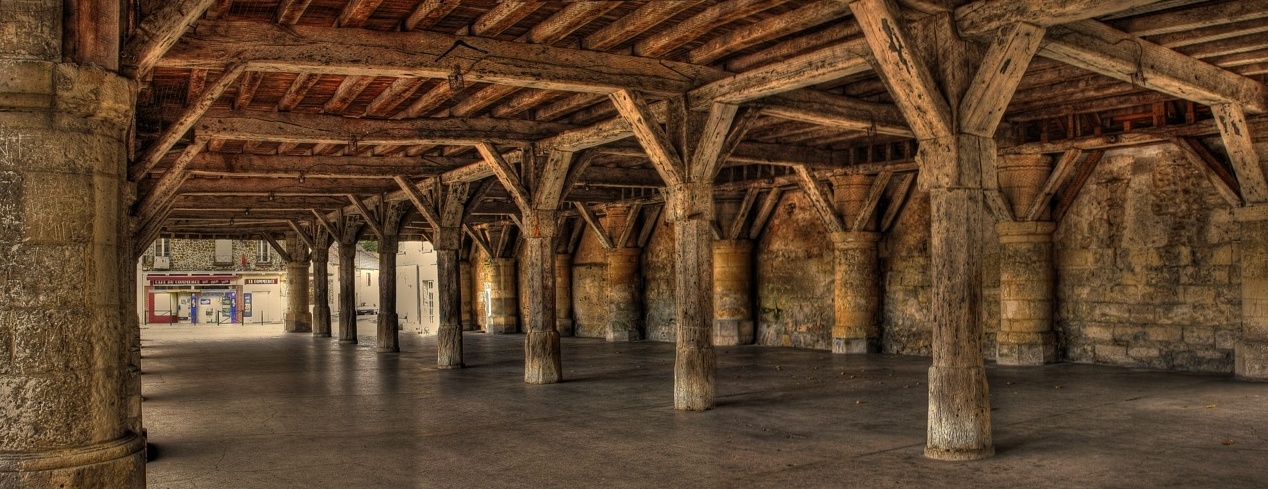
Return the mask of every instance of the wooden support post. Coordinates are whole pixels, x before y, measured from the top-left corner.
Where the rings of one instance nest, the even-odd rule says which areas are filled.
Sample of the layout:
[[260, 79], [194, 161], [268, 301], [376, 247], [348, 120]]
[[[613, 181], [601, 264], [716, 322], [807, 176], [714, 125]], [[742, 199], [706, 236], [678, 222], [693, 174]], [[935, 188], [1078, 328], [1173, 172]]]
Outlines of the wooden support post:
[[338, 296], [339, 314], [339, 342], [353, 344], [358, 343], [357, 328], [356, 299], [355, 289], [357, 248], [357, 243], [362, 225], [358, 219], [350, 216], [342, 216], [335, 225], [339, 233], [335, 237], [338, 243], [339, 265], [339, 292]]
[[404, 205], [395, 201], [385, 201], [380, 203], [379, 210], [381, 233], [378, 244], [379, 262], [379, 312], [377, 320], [376, 353], [399, 353], [399, 319], [396, 311], [397, 295], [396, 265], [400, 231], [407, 213]]
[[332, 235], [326, 231], [324, 227], [314, 228], [312, 252], [313, 276], [312, 280], [313, 291], [312, 331], [314, 337], [325, 338], [331, 337], [331, 330], [330, 285], [328, 272], [329, 256]]

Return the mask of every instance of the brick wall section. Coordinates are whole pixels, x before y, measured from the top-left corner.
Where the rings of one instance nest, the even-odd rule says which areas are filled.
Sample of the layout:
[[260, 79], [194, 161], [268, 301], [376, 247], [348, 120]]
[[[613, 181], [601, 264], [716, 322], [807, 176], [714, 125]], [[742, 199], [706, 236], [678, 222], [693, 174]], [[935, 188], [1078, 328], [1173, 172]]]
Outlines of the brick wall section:
[[[181, 239], [172, 239], [171, 244], [171, 270], [153, 270], [154, 247], [152, 246], [147, 250], [142, 260], [143, 268], [148, 271], [165, 272], [211, 271], [216, 272], [270, 271], [283, 272], [286, 263], [275, 252], [271, 253], [271, 262], [256, 262], [256, 258], [259, 240], [231, 240], [233, 250], [231, 263], [224, 265], [215, 264], [215, 240]], [[242, 258], [245, 254], [248, 264], [242, 267]]]
[[1163, 145], [1108, 153], [1058, 228], [1055, 237], [1058, 296], [1057, 325], [1065, 361], [1178, 370], [1228, 372], [1232, 369], [1232, 351], [1240, 332], [1239, 225], [1231, 220], [1230, 209], [1201, 174], [1172, 147]]

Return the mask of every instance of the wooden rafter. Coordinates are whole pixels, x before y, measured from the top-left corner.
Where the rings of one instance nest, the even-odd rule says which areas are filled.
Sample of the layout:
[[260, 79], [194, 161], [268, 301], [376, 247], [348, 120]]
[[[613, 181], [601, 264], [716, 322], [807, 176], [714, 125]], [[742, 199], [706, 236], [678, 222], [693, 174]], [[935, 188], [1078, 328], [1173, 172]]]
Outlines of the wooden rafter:
[[198, 19], [214, 4], [217, 0], [177, 0], [164, 3], [152, 14], [140, 22], [133, 37], [127, 41], [120, 55], [125, 71], [137, 78], [144, 78], [157, 62]]
[[197, 103], [187, 108], [176, 121], [165, 130], [162, 135], [147, 148], [145, 152], [129, 170], [129, 180], [137, 181], [153, 169], [167, 153], [203, 115], [214, 103], [219, 97], [245, 70], [245, 65], [234, 65], [226, 69], [220, 78], [201, 95]]
[[454, 144], [473, 145], [487, 141], [509, 144], [521, 144], [567, 128], [566, 126], [511, 119], [491, 119], [469, 118], [451, 119], [431, 118], [405, 121], [358, 119], [319, 115], [290, 113], [258, 113], [216, 112], [205, 115], [195, 128], [197, 137], [256, 141], [347, 144], [364, 146], [386, 144]]

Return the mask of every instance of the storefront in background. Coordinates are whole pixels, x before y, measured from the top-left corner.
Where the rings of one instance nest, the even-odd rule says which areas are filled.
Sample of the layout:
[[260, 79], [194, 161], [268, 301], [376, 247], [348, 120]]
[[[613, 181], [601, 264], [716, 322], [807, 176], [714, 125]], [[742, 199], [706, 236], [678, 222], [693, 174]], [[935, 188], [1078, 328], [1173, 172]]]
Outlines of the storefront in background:
[[145, 279], [146, 306], [144, 315], [147, 323], [232, 324], [281, 320], [282, 315], [279, 279], [276, 275], [270, 276], [232, 274], [218, 275], [174, 274], [146, 274]]

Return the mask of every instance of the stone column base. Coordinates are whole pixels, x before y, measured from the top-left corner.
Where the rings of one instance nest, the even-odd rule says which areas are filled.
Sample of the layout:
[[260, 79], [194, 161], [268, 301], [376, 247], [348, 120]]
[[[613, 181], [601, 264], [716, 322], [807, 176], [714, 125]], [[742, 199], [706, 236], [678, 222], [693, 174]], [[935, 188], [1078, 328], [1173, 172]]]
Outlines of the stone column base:
[[863, 354], [878, 353], [880, 348], [876, 341], [864, 338], [832, 338], [832, 354]]
[[997, 346], [996, 361], [998, 365], [1011, 366], [1034, 366], [1057, 363], [1057, 354], [1055, 337], [1051, 332], [1039, 333], [1000, 332], [997, 336]]
[[715, 319], [713, 331], [713, 344], [716, 346], [725, 346], [746, 345], [753, 344], [755, 340], [754, 322], [750, 320], [729, 320]]
[[1235, 346], [1235, 361], [1234, 372], [1237, 379], [1249, 381], [1268, 382], [1268, 342], [1261, 342], [1239, 341]]
[[126, 489], [143, 489], [145, 485], [145, 437], [129, 434], [123, 438], [97, 445], [64, 449], [35, 453], [0, 453], [0, 487], [48, 488], [61, 487], [106, 487]]
[[556, 329], [561, 337], [571, 337], [575, 335], [575, 324], [573, 320], [569, 319], [556, 319]]
[[490, 334], [513, 334], [518, 332], [518, 320], [514, 317], [498, 317], [496, 316], [491, 318], [486, 327], [486, 332]]

